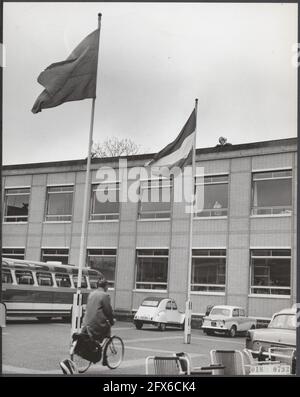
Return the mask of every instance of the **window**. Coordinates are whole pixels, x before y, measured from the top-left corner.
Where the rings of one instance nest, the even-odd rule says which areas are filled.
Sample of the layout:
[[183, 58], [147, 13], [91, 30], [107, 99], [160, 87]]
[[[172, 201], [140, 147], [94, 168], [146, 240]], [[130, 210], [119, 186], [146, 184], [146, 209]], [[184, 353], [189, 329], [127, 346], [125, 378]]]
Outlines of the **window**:
[[233, 317], [238, 317], [239, 315], [239, 310], [237, 309], [233, 309], [232, 314]]
[[240, 309], [239, 310], [239, 316], [244, 317], [246, 316], [245, 311], [246, 310]]
[[17, 259], [24, 260], [25, 258], [25, 249], [23, 248], [2, 248], [2, 256], [6, 258]]
[[60, 287], [65, 287], [67, 288], [71, 287], [71, 283], [69, 275], [61, 274], [55, 274], [55, 278], [57, 286]]
[[68, 260], [69, 250], [64, 248], [42, 248], [41, 253], [41, 261], [44, 262], [59, 262], [63, 264], [68, 264]]
[[107, 279], [109, 288], [114, 288], [115, 278], [116, 259], [117, 251], [116, 249], [87, 249], [87, 265], [91, 268], [100, 271], [104, 276]]
[[53, 282], [51, 273], [45, 272], [38, 272], [36, 273], [37, 281], [39, 286], [53, 286]]
[[73, 186], [55, 186], [51, 187], [47, 187], [46, 213], [45, 218], [46, 221], [53, 221], [57, 222], [62, 221], [72, 221], [73, 192]]
[[204, 292], [225, 293], [225, 281], [226, 259], [226, 249], [192, 249], [192, 268], [191, 291], [200, 292]]
[[285, 295], [290, 295], [291, 257], [291, 249], [253, 249], [251, 252], [251, 282], [250, 291], [252, 294]]
[[171, 301], [168, 301], [166, 305], [166, 310], [171, 310], [172, 309], [171, 305]]
[[199, 201], [202, 196], [203, 192], [200, 190], [204, 189], [204, 195], [203, 210], [197, 212], [195, 217], [206, 217], [223, 216], [227, 216], [228, 208], [228, 175], [218, 175], [216, 176], [205, 176], [200, 179], [199, 177], [196, 177], [196, 198], [197, 196]]
[[28, 222], [29, 205], [30, 193], [30, 188], [11, 188], [5, 189], [4, 208], [4, 222]]
[[136, 289], [167, 290], [168, 263], [168, 249], [138, 249], [137, 252], [137, 261], [136, 284]]
[[252, 215], [264, 215], [291, 214], [292, 208], [292, 170], [287, 170], [285, 171], [262, 172], [252, 173]]
[[30, 271], [16, 270], [15, 273], [17, 281], [18, 284], [23, 285], [33, 285], [34, 283], [34, 281], [32, 273]]
[[2, 269], [2, 283], [12, 284], [13, 282], [13, 281], [12, 277], [11, 272], [10, 270]]
[[111, 183], [101, 183], [96, 185], [92, 185], [91, 205], [91, 209], [90, 220], [106, 220], [119, 219], [119, 182], [113, 182]]
[[275, 316], [274, 317], [268, 326], [268, 328], [273, 328], [292, 329], [296, 329], [296, 315], [294, 314], [279, 314]]
[[145, 180], [141, 180], [140, 185], [140, 200], [139, 217], [140, 219], [163, 218], [170, 218], [171, 206], [172, 184], [171, 179], [165, 179], [161, 178], [159, 179]]
[[[81, 288], [87, 288], [87, 280], [85, 276], [82, 276], [81, 284]], [[77, 276], [73, 276], [73, 279], [74, 287], [77, 288], [78, 278]]]

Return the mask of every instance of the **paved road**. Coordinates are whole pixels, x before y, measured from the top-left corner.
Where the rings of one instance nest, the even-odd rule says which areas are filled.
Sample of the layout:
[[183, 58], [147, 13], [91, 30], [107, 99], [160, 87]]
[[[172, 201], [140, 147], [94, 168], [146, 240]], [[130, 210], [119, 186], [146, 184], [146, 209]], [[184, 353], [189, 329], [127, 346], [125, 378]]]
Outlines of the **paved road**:
[[[155, 328], [150, 326], [137, 331], [131, 322], [117, 322], [113, 328], [113, 334], [119, 335], [125, 343], [125, 354], [123, 364], [117, 370], [110, 370], [100, 364], [95, 365], [89, 369], [88, 374], [100, 374], [104, 376], [123, 375], [145, 375], [145, 358], [150, 355], [167, 355], [177, 352], [185, 351], [191, 355], [193, 366], [209, 365], [209, 350], [214, 349], [244, 349], [245, 338], [237, 337], [233, 339], [225, 336], [205, 336], [201, 330], [192, 330], [192, 344], [185, 345], [183, 340], [183, 331], [176, 329], [168, 329], [164, 332], [159, 331]], [[70, 330], [70, 325], [57, 321], [42, 324], [34, 320], [15, 320], [8, 322], [7, 327], [3, 329], [3, 374], [61, 374], [58, 362], [64, 358], [68, 357]]]

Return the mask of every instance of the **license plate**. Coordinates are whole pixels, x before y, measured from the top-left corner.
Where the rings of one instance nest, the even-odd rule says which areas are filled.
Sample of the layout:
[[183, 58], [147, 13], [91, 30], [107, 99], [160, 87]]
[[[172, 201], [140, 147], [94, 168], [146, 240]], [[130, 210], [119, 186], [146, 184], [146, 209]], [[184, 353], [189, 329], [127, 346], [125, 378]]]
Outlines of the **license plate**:
[[282, 364], [263, 364], [259, 365], [251, 365], [250, 368], [250, 375], [267, 375], [265, 374], [272, 375], [287, 375], [291, 374], [291, 369], [290, 365]]
[[216, 322], [211, 322], [211, 326], [217, 327], [216, 326]]

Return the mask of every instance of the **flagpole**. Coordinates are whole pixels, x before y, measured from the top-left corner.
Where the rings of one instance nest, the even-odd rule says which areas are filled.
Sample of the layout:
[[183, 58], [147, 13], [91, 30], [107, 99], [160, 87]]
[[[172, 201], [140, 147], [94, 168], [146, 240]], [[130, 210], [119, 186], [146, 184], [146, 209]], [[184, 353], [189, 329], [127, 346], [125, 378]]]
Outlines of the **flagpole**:
[[[72, 323], [71, 336], [75, 331], [79, 332], [81, 327], [82, 311], [82, 295], [81, 291], [82, 277], [82, 271], [85, 264], [85, 256], [87, 236], [88, 222], [89, 206], [90, 180], [91, 160], [91, 156], [93, 140], [94, 117], [95, 109], [95, 102], [96, 98], [93, 98], [92, 101], [91, 114], [88, 147], [87, 165], [85, 179], [85, 184], [83, 205], [83, 209], [82, 222], [80, 243], [79, 260], [78, 276], [77, 285], [77, 289], [76, 293], [73, 298]], [[100, 44], [100, 39], [101, 19], [102, 15], [100, 12], [98, 15], [99, 41]]]
[[185, 314], [184, 335], [184, 344], [191, 344], [191, 321], [192, 313], [191, 290], [191, 284], [192, 262], [192, 251], [193, 229], [194, 206], [195, 204], [195, 188], [196, 160], [196, 148], [197, 126], [197, 115], [198, 99], [195, 99], [195, 116], [196, 124], [194, 134], [193, 146], [192, 151], [192, 172], [191, 195], [190, 222], [189, 229], [189, 243], [188, 266], [188, 270], [187, 297]]

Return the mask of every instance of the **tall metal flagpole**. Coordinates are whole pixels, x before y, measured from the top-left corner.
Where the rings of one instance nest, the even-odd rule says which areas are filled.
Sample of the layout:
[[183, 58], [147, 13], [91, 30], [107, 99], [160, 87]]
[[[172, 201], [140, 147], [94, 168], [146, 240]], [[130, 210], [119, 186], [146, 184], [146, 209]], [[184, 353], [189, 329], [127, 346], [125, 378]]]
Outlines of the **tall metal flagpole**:
[[193, 144], [192, 155], [192, 182], [191, 187], [192, 207], [190, 210], [190, 215], [189, 238], [188, 274], [187, 293], [187, 297], [185, 315], [184, 338], [184, 344], [191, 344], [191, 321], [192, 313], [191, 290], [191, 284], [192, 262], [192, 250], [193, 228], [193, 223], [195, 200], [195, 184], [196, 162], [196, 147], [197, 125], [197, 115], [198, 99], [195, 99], [195, 115], [196, 123], [195, 127]]
[[[91, 159], [91, 155], [93, 140], [94, 114], [95, 106], [95, 102], [96, 98], [92, 98], [92, 102], [91, 115], [88, 148], [87, 165], [85, 181], [85, 185], [83, 207], [83, 211], [80, 243], [79, 262], [78, 276], [77, 285], [77, 290], [73, 297], [72, 323], [71, 336], [75, 331], [79, 332], [81, 327], [82, 311], [82, 296], [81, 292], [82, 276], [82, 270], [84, 266], [85, 258], [86, 244], [87, 236], [88, 216], [89, 208], [90, 178]], [[102, 15], [100, 12], [98, 15], [99, 41], [100, 44], [100, 39], [101, 19]]]

